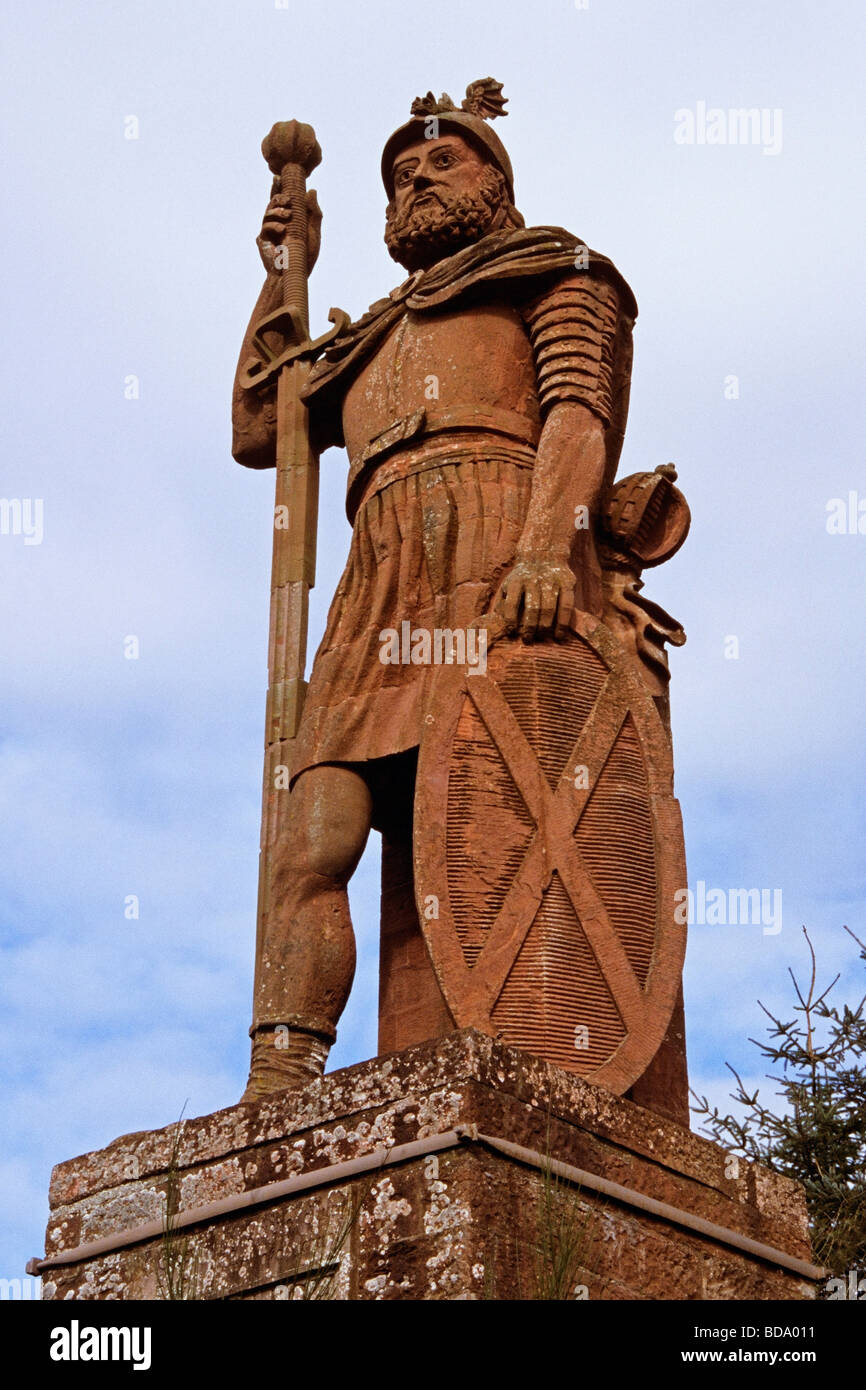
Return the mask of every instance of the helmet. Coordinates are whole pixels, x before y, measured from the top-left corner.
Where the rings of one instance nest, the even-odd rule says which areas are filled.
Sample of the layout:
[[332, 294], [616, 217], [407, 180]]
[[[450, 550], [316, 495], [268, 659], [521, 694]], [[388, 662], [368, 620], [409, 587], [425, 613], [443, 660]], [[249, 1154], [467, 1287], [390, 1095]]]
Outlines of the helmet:
[[513, 173], [511, 163], [505, 147], [487, 123], [489, 119], [509, 114], [503, 110], [506, 100], [501, 94], [502, 85], [490, 77], [470, 84], [466, 90], [466, 96], [459, 109], [446, 93], [437, 102], [431, 92], [413, 101], [410, 120], [396, 130], [387, 141], [383, 151], [381, 168], [383, 181], [390, 201], [394, 193], [392, 170], [394, 161], [401, 150], [429, 135], [431, 119], [435, 118], [439, 130], [452, 131], [477, 147], [502, 173], [506, 183], [509, 200], [514, 203]]

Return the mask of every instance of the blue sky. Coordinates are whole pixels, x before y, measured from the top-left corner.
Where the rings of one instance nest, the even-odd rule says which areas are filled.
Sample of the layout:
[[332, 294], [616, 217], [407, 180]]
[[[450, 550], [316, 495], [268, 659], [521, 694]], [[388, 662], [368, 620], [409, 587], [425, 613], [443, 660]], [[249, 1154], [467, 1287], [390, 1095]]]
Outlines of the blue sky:
[[[330, 0], [278, 9], [273, 0], [124, 0], [8, 7], [3, 22], [4, 411], [0, 498], [43, 500], [42, 543], [0, 533], [0, 640], [4, 659], [0, 735], [3, 1123], [0, 1187], [0, 1275], [13, 1278], [42, 1246], [51, 1165], [116, 1137], [233, 1103], [245, 1083], [253, 954], [273, 475], [244, 472], [230, 459], [229, 397], [236, 354], [262, 276], [254, 243], [270, 183], [258, 144], [275, 119], [311, 121], [325, 156], [313, 179], [325, 214], [323, 250], [310, 286], [313, 330], [322, 332], [331, 303], [358, 314], [403, 277], [384, 251], [379, 157], [384, 140], [428, 87], [460, 97], [468, 81], [491, 74], [504, 83], [510, 115], [498, 128], [515, 166], [517, 201], [529, 224], [561, 224], [616, 261], [639, 299], [632, 406], [621, 474], [675, 460], [694, 518], [685, 549], [647, 579], [646, 592], [684, 622], [690, 641], [672, 656], [675, 755], [691, 882], [783, 891], [783, 930], [766, 936], [759, 926], [693, 927], [685, 977], [692, 1084], [722, 1100], [727, 1059], [754, 1077], [762, 1068], [746, 1038], [762, 1029], [757, 999], [786, 1010], [788, 967], [806, 970], [801, 925], [808, 924], [826, 977], [841, 969], [840, 997], [852, 997], [863, 975], [843, 922], [864, 938], [864, 735], [866, 534], [829, 534], [827, 504], [852, 492], [866, 505], [862, 404], [862, 12], [854, 3], [640, 0], [417, 6]], [[375, 1053], [378, 859], [372, 844], [352, 885], [360, 968], [330, 1065], [346, 1065]], [[334, 450], [323, 459], [319, 578], [311, 606], [314, 644], [347, 552], [344, 457]], [[779, 110], [781, 147], [676, 143], [677, 113], [700, 108]], [[123, 916], [129, 894], [140, 898], [139, 920]], [[139, 638], [139, 659], [124, 659], [126, 636]], [[139, 399], [124, 396], [129, 375], [139, 378]], [[739, 658], [725, 658], [727, 637], [738, 637]]]

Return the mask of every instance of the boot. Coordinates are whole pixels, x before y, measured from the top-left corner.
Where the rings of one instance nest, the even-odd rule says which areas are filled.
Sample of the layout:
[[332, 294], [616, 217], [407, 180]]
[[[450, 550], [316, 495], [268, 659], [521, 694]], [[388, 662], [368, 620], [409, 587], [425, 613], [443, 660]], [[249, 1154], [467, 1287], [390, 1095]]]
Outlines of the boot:
[[308, 1020], [302, 1025], [299, 1020], [286, 1023], [260, 1025], [250, 1030], [252, 1039], [250, 1076], [240, 1103], [246, 1103], [283, 1090], [302, 1090], [323, 1075], [327, 1057], [337, 1032], [321, 1020]]

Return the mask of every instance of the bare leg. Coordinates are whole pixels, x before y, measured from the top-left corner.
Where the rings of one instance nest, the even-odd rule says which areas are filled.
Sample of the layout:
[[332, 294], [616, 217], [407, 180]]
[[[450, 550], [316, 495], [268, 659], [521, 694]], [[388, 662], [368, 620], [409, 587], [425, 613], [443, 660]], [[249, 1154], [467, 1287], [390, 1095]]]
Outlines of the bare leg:
[[292, 788], [285, 839], [279, 848], [254, 1013], [251, 1075], [243, 1100], [250, 1100], [276, 1090], [301, 1087], [323, 1072], [327, 1054], [336, 1036], [336, 1025], [347, 1000], [355, 969], [355, 947], [346, 887], [365, 847], [371, 824], [372, 798], [364, 778], [347, 766], [326, 765], [307, 769]]

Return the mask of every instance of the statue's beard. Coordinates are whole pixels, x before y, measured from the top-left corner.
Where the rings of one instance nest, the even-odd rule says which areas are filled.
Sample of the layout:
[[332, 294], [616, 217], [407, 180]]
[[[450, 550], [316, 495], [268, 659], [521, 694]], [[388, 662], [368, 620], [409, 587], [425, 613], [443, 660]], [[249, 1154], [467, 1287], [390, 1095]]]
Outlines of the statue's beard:
[[385, 242], [391, 257], [410, 271], [426, 268], [448, 255], [478, 240], [489, 230], [506, 202], [502, 176], [495, 170], [487, 168], [481, 176], [476, 193], [456, 195], [444, 189], [426, 190], [432, 195], [419, 206], [415, 200], [402, 214], [395, 212], [391, 203], [386, 216]]

